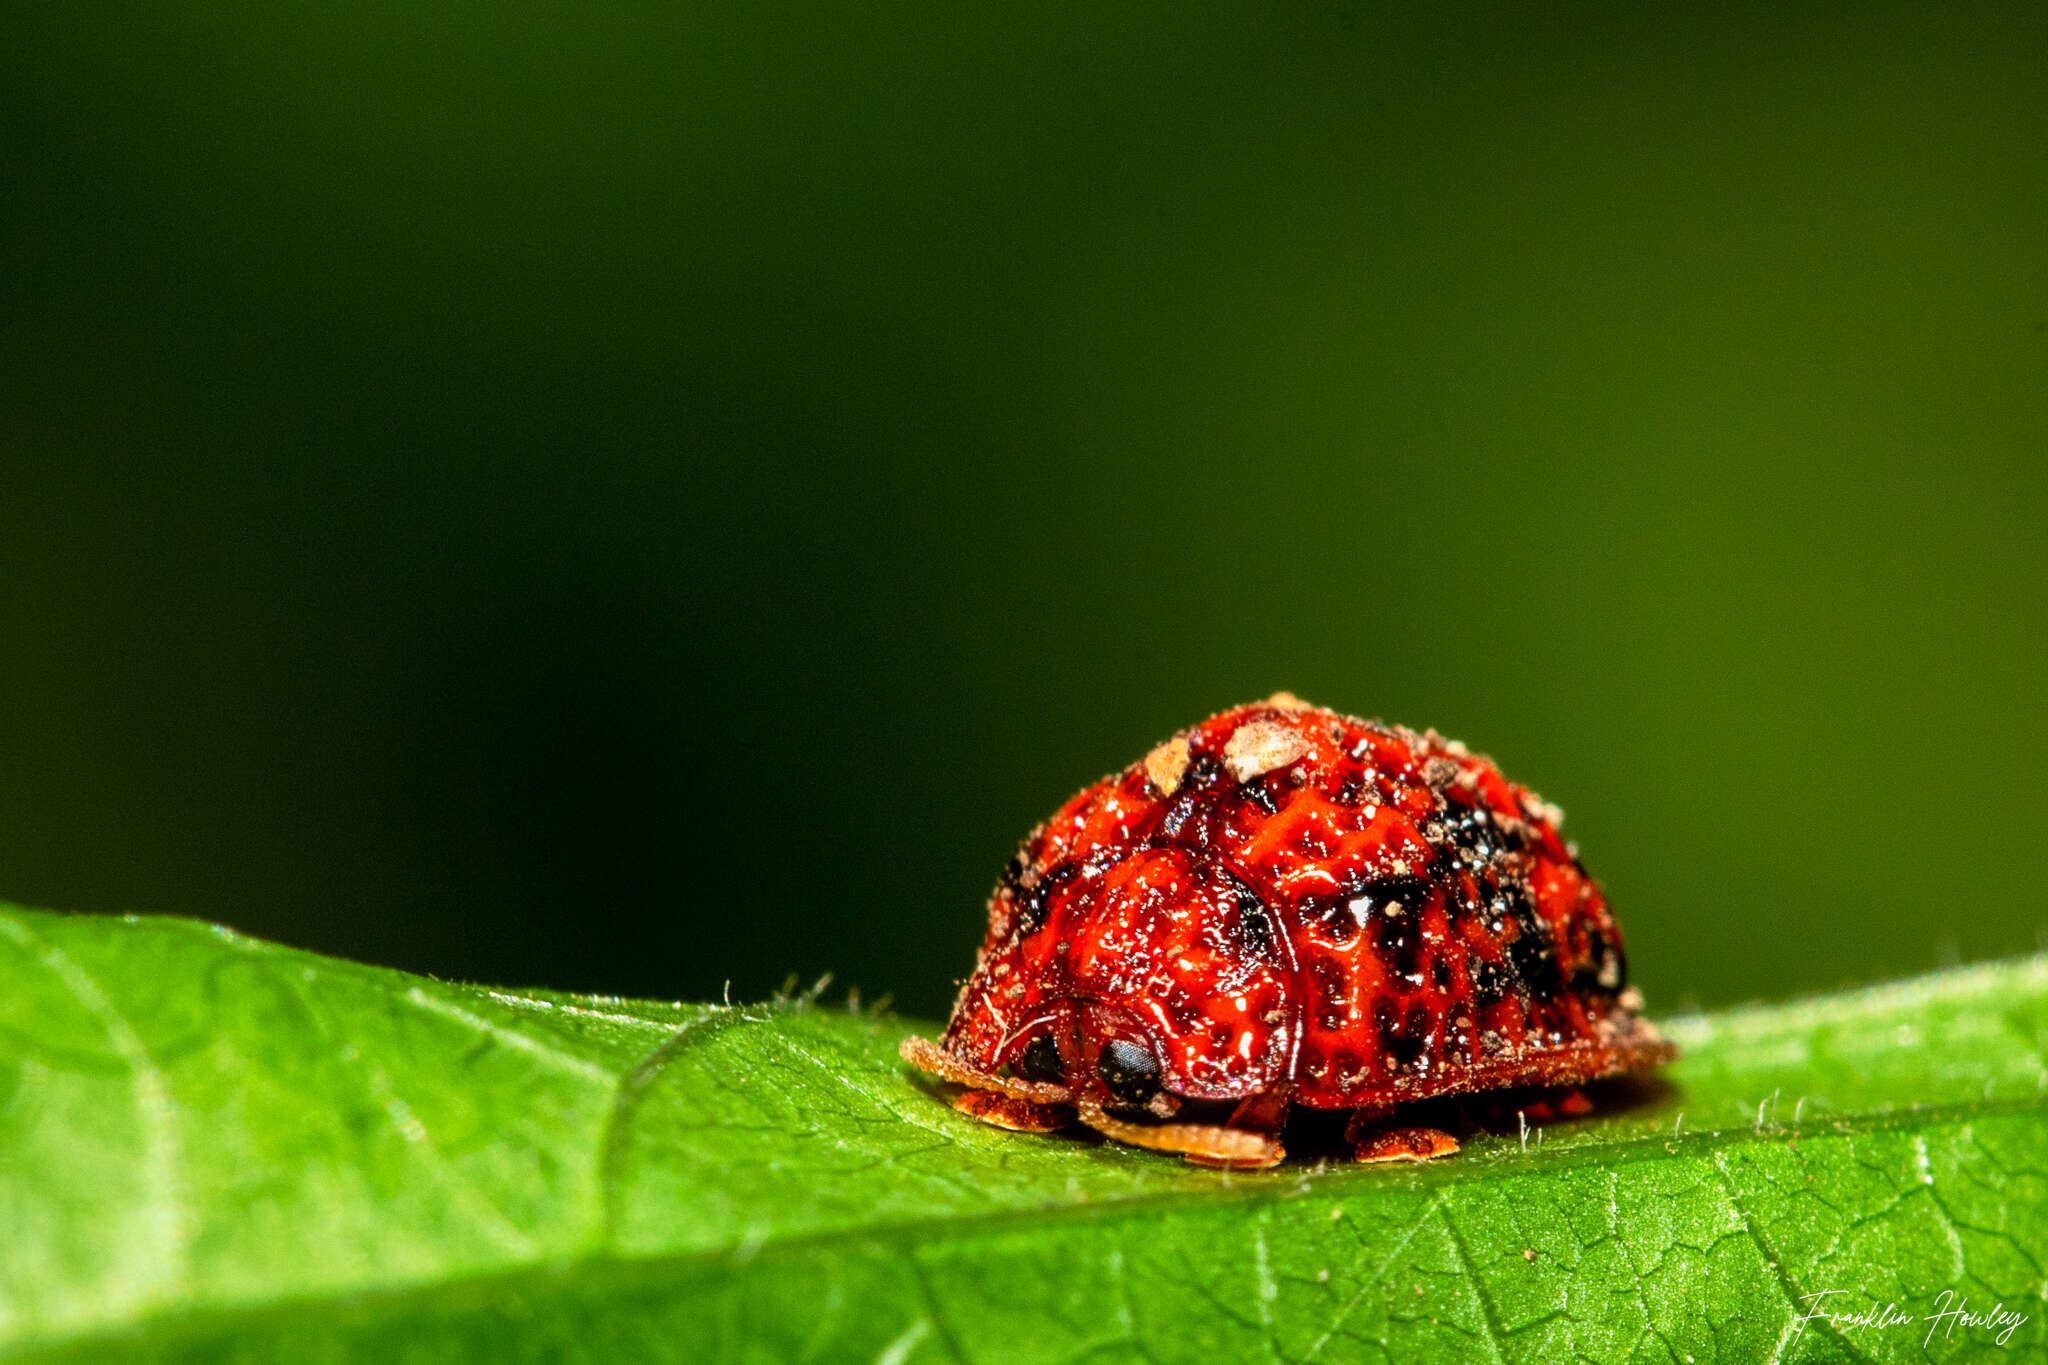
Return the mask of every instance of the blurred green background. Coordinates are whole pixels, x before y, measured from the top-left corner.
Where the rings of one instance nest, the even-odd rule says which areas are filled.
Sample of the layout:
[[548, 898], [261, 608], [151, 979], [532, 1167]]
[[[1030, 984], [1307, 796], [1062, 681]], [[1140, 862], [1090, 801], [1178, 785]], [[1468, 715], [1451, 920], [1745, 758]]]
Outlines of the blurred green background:
[[203, 915], [292, 943], [450, 976], [666, 997], [764, 993], [793, 970], [942, 1012], [981, 932], [983, 897], [1018, 837], [1071, 791], [1207, 712], [1275, 690], [1460, 736], [1555, 801], [1616, 903], [1653, 1006], [1783, 993], [2033, 948], [2046, 924], [2038, 801], [2048, 724], [2048, 6], [1564, 7], [458, 4], [10, 6], [0, 35], [0, 894], [32, 904]]

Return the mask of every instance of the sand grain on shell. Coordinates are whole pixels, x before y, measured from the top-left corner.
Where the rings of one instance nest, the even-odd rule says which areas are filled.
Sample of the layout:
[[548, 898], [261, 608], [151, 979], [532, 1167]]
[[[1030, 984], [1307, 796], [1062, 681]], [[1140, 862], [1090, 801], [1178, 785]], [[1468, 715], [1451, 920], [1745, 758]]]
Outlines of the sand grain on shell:
[[1269, 720], [1258, 720], [1242, 725], [1232, 734], [1225, 747], [1222, 757], [1235, 778], [1240, 784], [1295, 761], [1309, 752], [1310, 745], [1304, 737], [1288, 726]]

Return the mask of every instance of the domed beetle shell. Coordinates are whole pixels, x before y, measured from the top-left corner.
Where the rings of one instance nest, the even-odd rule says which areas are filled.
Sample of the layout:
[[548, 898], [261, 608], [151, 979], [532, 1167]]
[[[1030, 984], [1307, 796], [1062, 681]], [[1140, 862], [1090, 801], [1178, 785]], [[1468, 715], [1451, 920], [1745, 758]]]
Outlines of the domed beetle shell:
[[[1144, 759], [1080, 792], [1026, 839], [990, 899], [988, 935], [941, 1040], [905, 1039], [903, 1057], [926, 1072], [968, 1087], [955, 1107], [997, 1126], [1039, 1133], [1080, 1120], [1115, 1139], [1223, 1166], [1270, 1166], [1284, 1156], [1278, 1137], [1290, 1105], [1355, 1112], [1348, 1133], [1359, 1160], [1427, 1159], [1457, 1150], [1453, 1138], [1434, 1129], [1386, 1126], [1403, 1102], [1507, 1087], [1566, 1086], [1664, 1063], [1675, 1053], [1639, 1015], [1616, 924], [1601, 893], [1558, 832], [1562, 814], [1454, 740], [1336, 714], [1284, 694], [1220, 714], [1154, 748]], [[1231, 1102], [1223, 1122], [1174, 1122], [1186, 1101]]]

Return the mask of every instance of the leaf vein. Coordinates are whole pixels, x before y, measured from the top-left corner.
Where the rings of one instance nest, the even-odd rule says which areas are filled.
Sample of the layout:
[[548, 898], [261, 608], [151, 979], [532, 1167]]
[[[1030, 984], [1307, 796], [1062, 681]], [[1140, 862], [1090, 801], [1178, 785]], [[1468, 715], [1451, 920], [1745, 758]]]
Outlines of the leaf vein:
[[153, 1231], [157, 1262], [155, 1275], [135, 1287], [135, 1298], [145, 1303], [166, 1300], [188, 1287], [191, 1275], [189, 1240], [193, 1218], [185, 1190], [185, 1160], [166, 1077], [137, 1031], [90, 973], [50, 940], [10, 913], [0, 913], [0, 931], [38, 959], [106, 1033], [107, 1040], [129, 1069], [132, 1096], [144, 1134], [144, 1195], [149, 1211], [141, 1221]]

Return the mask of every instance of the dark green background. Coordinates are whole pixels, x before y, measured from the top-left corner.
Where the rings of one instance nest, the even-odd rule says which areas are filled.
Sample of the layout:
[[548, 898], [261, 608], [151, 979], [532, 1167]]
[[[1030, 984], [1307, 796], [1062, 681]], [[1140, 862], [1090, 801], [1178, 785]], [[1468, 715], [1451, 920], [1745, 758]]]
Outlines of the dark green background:
[[943, 1009], [980, 933], [982, 896], [1019, 835], [1067, 793], [1204, 713], [1275, 689], [1461, 736], [1556, 801], [1621, 911], [1639, 978], [1658, 1005], [1779, 993], [2033, 947], [2044, 923], [2040, 786], [2048, 745], [2048, 6], [1712, 9], [1268, 6], [349, 4], [10, 7], [0, 30], [0, 894], [38, 904], [207, 915], [286, 941], [448, 975], [670, 997], [759, 992], [825, 970], [925, 1014]]

